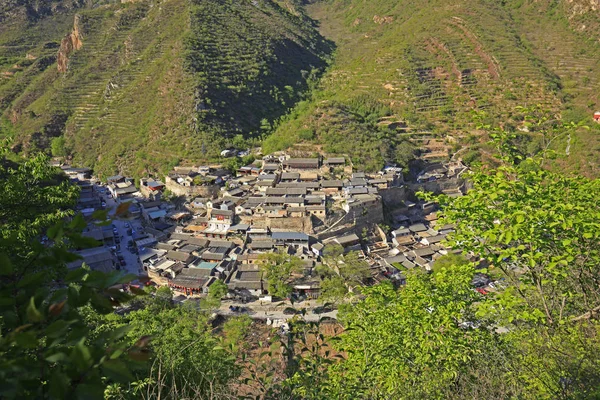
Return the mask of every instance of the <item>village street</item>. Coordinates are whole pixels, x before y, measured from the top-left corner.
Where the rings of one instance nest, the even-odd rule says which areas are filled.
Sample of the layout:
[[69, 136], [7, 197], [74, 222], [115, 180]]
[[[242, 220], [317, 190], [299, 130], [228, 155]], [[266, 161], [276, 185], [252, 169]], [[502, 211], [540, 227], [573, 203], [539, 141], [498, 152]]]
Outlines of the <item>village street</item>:
[[[279, 302], [273, 303], [266, 303], [258, 301], [247, 303], [224, 301], [218, 311], [218, 314], [223, 315], [232, 316], [245, 314], [249, 315], [252, 319], [259, 319], [263, 320], [270, 319], [281, 319], [286, 320], [290, 319], [294, 316], [289, 314], [284, 314], [283, 310], [292, 305]], [[330, 312], [319, 314], [313, 314], [310, 310], [316, 307], [320, 304], [315, 301], [306, 301], [294, 306], [298, 311], [305, 307], [307, 311], [303, 319], [309, 322], [316, 322], [323, 318], [331, 318], [336, 319], [338, 311], [334, 310]], [[230, 310], [230, 306], [237, 306], [249, 310], [246, 312], [235, 312]]]
[[140, 276], [141, 268], [137, 254], [131, 252], [127, 245], [129, 240], [132, 240], [132, 236], [127, 234], [128, 227], [127, 224], [135, 231], [142, 229], [141, 222], [137, 219], [121, 219], [115, 216], [116, 208], [118, 204], [112, 197], [107, 194], [103, 196], [106, 203], [106, 209], [109, 210], [109, 217], [112, 218], [112, 224], [116, 227], [120, 241], [120, 251], [119, 255], [123, 256], [126, 262], [126, 267], [121, 267], [125, 272]]

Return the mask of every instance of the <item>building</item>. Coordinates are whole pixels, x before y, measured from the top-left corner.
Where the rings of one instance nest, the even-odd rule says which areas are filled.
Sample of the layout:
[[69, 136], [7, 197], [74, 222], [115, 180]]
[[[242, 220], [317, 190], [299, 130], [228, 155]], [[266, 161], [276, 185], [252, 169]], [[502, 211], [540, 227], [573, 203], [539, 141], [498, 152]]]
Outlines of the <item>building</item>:
[[308, 249], [309, 245], [309, 237], [307, 234], [299, 232], [272, 232], [272, 239], [276, 246], [295, 246], [302, 247]]
[[284, 160], [283, 163], [284, 168], [289, 171], [292, 170], [302, 170], [315, 169], [319, 169], [320, 165], [320, 161], [319, 158], [289, 158], [291, 159]]
[[595, 122], [600, 123], [600, 111], [598, 111], [594, 113], [593, 117], [594, 121], [597, 121]]
[[200, 268], [183, 268], [180, 273], [168, 282], [169, 287], [176, 291], [182, 292], [189, 296], [192, 295], [196, 295], [208, 293], [209, 287], [216, 279], [215, 277], [211, 277], [210, 274], [211, 270]]
[[74, 253], [82, 258], [67, 264], [68, 269], [75, 269], [81, 267], [83, 263], [89, 266], [93, 271], [109, 272], [114, 269], [113, 256], [109, 249], [105, 247], [96, 247], [98, 248], [85, 249]]

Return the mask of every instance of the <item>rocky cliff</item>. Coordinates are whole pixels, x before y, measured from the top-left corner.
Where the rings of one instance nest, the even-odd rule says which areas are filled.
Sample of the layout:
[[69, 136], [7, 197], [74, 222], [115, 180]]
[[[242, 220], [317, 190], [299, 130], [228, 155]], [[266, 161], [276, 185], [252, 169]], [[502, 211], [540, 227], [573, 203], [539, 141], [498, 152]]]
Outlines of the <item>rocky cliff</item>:
[[80, 50], [83, 45], [84, 30], [83, 25], [84, 17], [79, 14], [75, 14], [74, 21], [73, 30], [62, 39], [60, 45], [57, 55], [57, 67], [59, 72], [67, 72], [68, 68], [68, 56], [74, 51]]

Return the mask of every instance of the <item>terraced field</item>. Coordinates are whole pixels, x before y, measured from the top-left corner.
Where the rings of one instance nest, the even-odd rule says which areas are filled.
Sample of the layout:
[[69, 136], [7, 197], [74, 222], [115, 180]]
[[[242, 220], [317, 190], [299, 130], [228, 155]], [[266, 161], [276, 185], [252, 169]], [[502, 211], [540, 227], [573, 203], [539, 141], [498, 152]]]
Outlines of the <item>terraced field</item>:
[[[66, 152], [72, 154], [74, 163], [91, 166], [102, 176], [119, 172], [138, 176], [164, 170], [180, 162], [198, 162], [213, 158], [239, 134], [249, 138], [261, 134], [260, 128], [286, 112], [307, 91], [307, 81], [316, 77], [332, 47], [318, 33], [310, 20], [291, 4], [285, 8], [275, 1], [144, 0], [132, 3], [98, 5], [92, 9], [84, 7], [45, 16], [39, 21], [30, 22], [31, 31], [19, 32], [7, 28], [5, 45], [0, 48], [0, 104], [5, 126], [12, 125], [11, 131], [17, 132], [13, 149], [27, 152], [49, 148], [53, 138], [65, 135]], [[75, 38], [71, 50], [67, 35]], [[45, 30], [48, 36], [37, 35]], [[53, 23], [60, 27], [50, 29]]]
[[[584, 38], [573, 29], [565, 15], [561, 20], [555, 15], [564, 15], [569, 5], [560, 6], [552, 13], [550, 1], [523, 2], [515, 1], [498, 2], [489, 0], [448, 2], [444, 1], [336, 1], [315, 2], [308, 7], [310, 15], [320, 22], [320, 31], [338, 45], [335, 62], [315, 94], [312, 105], [300, 105], [292, 118], [284, 119], [266, 147], [273, 150], [301, 140], [297, 132], [312, 131], [311, 140], [331, 151], [343, 151], [353, 156], [354, 164], [379, 169], [386, 161], [393, 162], [379, 146], [382, 136], [392, 142], [399, 136], [408, 136], [425, 142], [435, 136], [445, 140], [449, 150], [457, 150], [474, 143], [477, 151], [486, 137], [473, 141], [473, 135], [480, 136], [472, 114], [484, 112], [486, 123], [515, 130], [523, 124], [517, 106], [538, 106], [554, 114], [589, 122], [597, 102], [600, 69], [599, 44]], [[342, 110], [366, 94], [382, 106], [371, 117], [377, 120], [365, 129], [371, 130], [370, 139], [349, 134], [344, 146], [330, 146], [330, 138], [347, 129], [338, 119], [328, 117], [337, 114], [330, 109]], [[571, 153], [570, 160], [595, 157], [591, 164], [600, 164], [600, 155]], [[362, 155], [365, 143], [374, 142], [370, 151], [379, 153], [379, 157], [371, 154], [368, 161]], [[594, 135], [588, 134], [578, 142], [592, 141], [591, 148], [596, 148]], [[566, 141], [556, 141], [557, 151], [564, 155]]]
[[[422, 0], [316, 0], [146, 0], [122, 4], [54, 1], [33, 3], [23, 0], [24, 7], [5, 2], [0, 10], [0, 60], [0, 128], [15, 136], [13, 150], [27, 152], [48, 148], [55, 137], [66, 136], [65, 152], [72, 155], [76, 163], [92, 166], [101, 174], [122, 173], [140, 175], [164, 170], [177, 163], [213, 160], [223, 148], [235, 142], [255, 145], [263, 141], [265, 152], [305, 143], [325, 152], [350, 154], [356, 167], [375, 170], [390, 162], [406, 163], [417, 145], [427, 156], [456, 153], [470, 162], [489, 152], [485, 133], [477, 129], [478, 121], [523, 134], [523, 114], [516, 107], [538, 106], [563, 119], [588, 122], [592, 127], [571, 136], [569, 152], [566, 138], [552, 142], [558, 154], [557, 168], [593, 175], [600, 173], [600, 134], [590, 115], [600, 107], [600, 8], [587, 0], [471, 0]], [[80, 41], [61, 70], [57, 68], [57, 52], [67, 33]]]

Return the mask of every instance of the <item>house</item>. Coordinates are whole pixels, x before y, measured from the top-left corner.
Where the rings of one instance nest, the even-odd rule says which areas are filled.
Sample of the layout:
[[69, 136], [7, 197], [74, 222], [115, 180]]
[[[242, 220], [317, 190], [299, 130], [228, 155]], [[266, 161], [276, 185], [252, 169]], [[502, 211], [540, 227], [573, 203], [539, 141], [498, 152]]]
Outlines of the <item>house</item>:
[[81, 267], [83, 263], [89, 266], [93, 271], [109, 272], [114, 269], [113, 262], [113, 256], [109, 249], [105, 247], [95, 247], [97, 248], [92, 248], [74, 252], [74, 253], [82, 258], [71, 262], [67, 264], [68, 269], [75, 269]]
[[324, 244], [318, 242], [313, 244], [312, 243], [311, 248], [312, 252], [317, 256], [321, 256], [324, 248]]
[[275, 246], [295, 246], [302, 247], [308, 249], [309, 243], [309, 237], [307, 234], [299, 232], [273, 232], [271, 236]]
[[395, 238], [401, 237], [408, 236], [412, 235], [412, 231], [410, 229], [403, 227], [400, 228], [392, 232], [392, 236]]
[[595, 122], [600, 123], [600, 111], [598, 111], [594, 113], [593, 117], [594, 121], [597, 121]]
[[313, 280], [302, 279], [302, 280], [294, 282], [292, 286], [292, 294], [300, 298], [317, 299], [320, 294], [320, 282], [317, 280], [311, 279]]
[[114, 199], [122, 199], [130, 197], [134, 193], [138, 191], [136, 187], [130, 182], [119, 182], [121, 183], [109, 184], [108, 187], [109, 191]]
[[273, 240], [254, 240], [248, 245], [250, 249], [257, 251], [269, 251], [275, 248], [275, 244]]
[[227, 224], [232, 224], [233, 222], [234, 212], [230, 210], [214, 209], [214, 208], [210, 210], [210, 216], [209, 225], [211, 221], [216, 221]]
[[272, 174], [278, 171], [280, 167], [279, 164], [275, 164], [271, 163], [272, 164], [266, 164], [266, 162], [263, 166], [262, 171], [263, 173], [268, 174]]
[[210, 270], [197, 268], [184, 268], [176, 277], [169, 281], [168, 286], [177, 291], [182, 292], [189, 296], [207, 293], [210, 285], [216, 281], [216, 278], [210, 276]]
[[415, 239], [412, 235], [408, 235], [406, 236], [399, 236], [395, 237], [391, 240], [395, 247], [396, 246], [407, 246], [412, 244], [415, 243]]
[[303, 187], [283, 187], [277, 186], [279, 187], [269, 188], [266, 189], [266, 195], [275, 197], [276, 196], [296, 197], [303, 196], [307, 194], [307, 189]]
[[252, 270], [237, 270], [229, 276], [226, 282], [230, 290], [246, 293], [253, 296], [259, 296], [264, 294], [264, 287], [262, 277], [262, 272], [259, 270], [256, 271]]
[[326, 216], [326, 208], [325, 204], [321, 204], [319, 205], [309, 205], [305, 207], [306, 210], [308, 214], [314, 216], [319, 219], [324, 220]]
[[173, 261], [178, 261], [184, 264], [185, 265], [189, 264], [195, 258], [191, 253], [173, 250], [169, 250], [171, 251], [167, 251], [166, 256], [165, 254], [166, 259]]
[[346, 162], [344, 157], [332, 157], [325, 159], [324, 164], [324, 165], [329, 167], [332, 168], [338, 167], [342, 167], [344, 166]]
[[348, 248], [356, 246], [360, 244], [360, 238], [355, 234], [354, 233], [340, 237], [334, 239], [334, 241], [345, 248]]
[[412, 224], [408, 229], [412, 232], [415, 233], [424, 232], [428, 230], [428, 228], [422, 223]]
[[152, 178], [140, 178], [140, 191], [145, 197], [149, 197], [157, 194], [161, 192], [165, 188], [165, 184], [159, 180], [155, 180]]
[[278, 187], [295, 188], [304, 188], [308, 191], [318, 190], [320, 186], [320, 182], [282, 182], [277, 185]]
[[342, 180], [322, 180], [321, 183], [321, 187], [324, 191], [328, 193], [340, 191], [343, 187], [344, 185]]
[[125, 177], [124, 177], [120, 175], [114, 175], [116, 176], [111, 176], [107, 178], [107, 183], [109, 184], [113, 184], [120, 183], [125, 181]]
[[417, 257], [424, 258], [431, 258], [435, 253], [435, 252], [432, 248], [428, 247], [424, 247], [424, 248], [415, 249], [409, 252], [408, 251], [408, 256], [414, 259], [419, 258]]
[[300, 170], [315, 169], [319, 169], [320, 165], [320, 161], [319, 158], [291, 158], [283, 161], [283, 166], [288, 170]]
[[291, 182], [298, 181], [300, 178], [300, 173], [296, 172], [285, 172], [281, 174], [280, 181], [283, 182]]
[[422, 244], [428, 246], [435, 244], [438, 244], [444, 240], [445, 240], [446, 236], [444, 235], [439, 235], [435, 236], [432, 236], [424, 238], [421, 241]]

